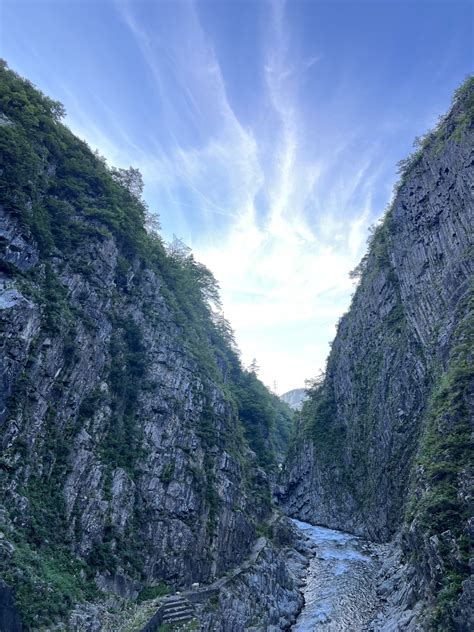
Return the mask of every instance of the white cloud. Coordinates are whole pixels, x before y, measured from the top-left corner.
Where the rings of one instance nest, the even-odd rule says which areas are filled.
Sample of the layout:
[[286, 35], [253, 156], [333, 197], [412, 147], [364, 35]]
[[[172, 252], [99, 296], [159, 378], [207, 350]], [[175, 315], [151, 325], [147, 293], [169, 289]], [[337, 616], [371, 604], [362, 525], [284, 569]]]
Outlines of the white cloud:
[[367, 226], [371, 218], [372, 158], [370, 151], [360, 154], [358, 162], [339, 173], [337, 168], [353, 138], [349, 138], [325, 154], [307, 150], [311, 133], [299, 107], [299, 92], [307, 73], [321, 60], [318, 54], [307, 60], [293, 56], [284, 18], [284, 4], [273, 4], [264, 71], [266, 95], [265, 127], [245, 128], [231, 107], [219, 61], [191, 4], [182, 4], [174, 33], [150, 31], [133, 15], [134, 4], [122, 5], [122, 17], [129, 28], [156, 84], [164, 124], [170, 134], [165, 143], [159, 134], [145, 152], [130, 138], [112, 112], [107, 112], [114, 141], [74, 106], [70, 119], [72, 127], [116, 164], [139, 166], [144, 176], [149, 203], [160, 211], [165, 231], [176, 232], [193, 246], [197, 257], [213, 271], [221, 285], [225, 314], [234, 328], [246, 363], [256, 356], [261, 368], [261, 378], [270, 385], [277, 381], [279, 392], [304, 385], [304, 379], [315, 375], [323, 368], [338, 317], [347, 309], [353, 288], [347, 272], [355, 266], [363, 251]]
[[[308, 132], [298, 110], [298, 90], [307, 69], [320, 59], [315, 57], [310, 64], [289, 59], [289, 41], [284, 30], [283, 5], [276, 4], [265, 73], [268, 96], [279, 124], [273, 131], [275, 147], [273, 163], [261, 166], [266, 175], [264, 185], [269, 204], [267, 215], [258, 221], [251, 215], [232, 225], [224, 242], [206, 245], [198, 250], [198, 256], [214, 271], [222, 286], [226, 314], [235, 328], [246, 362], [256, 355], [261, 367], [261, 375], [267, 384], [277, 383], [280, 391], [303, 385], [305, 378], [315, 375], [323, 368], [337, 320], [347, 308], [353, 288], [347, 274], [358, 261], [364, 248], [366, 232], [371, 215], [371, 182], [367, 182], [367, 174], [371, 164], [370, 156], [362, 157], [349, 178], [346, 170], [343, 181], [333, 177], [333, 192], [323, 200], [319, 198], [318, 184], [324, 170], [330, 171], [344, 147], [340, 147], [331, 158], [321, 156], [319, 161], [308, 161], [302, 140]], [[365, 191], [363, 207], [354, 214], [350, 200], [361, 186]], [[304, 329], [304, 340], [295, 334]]]

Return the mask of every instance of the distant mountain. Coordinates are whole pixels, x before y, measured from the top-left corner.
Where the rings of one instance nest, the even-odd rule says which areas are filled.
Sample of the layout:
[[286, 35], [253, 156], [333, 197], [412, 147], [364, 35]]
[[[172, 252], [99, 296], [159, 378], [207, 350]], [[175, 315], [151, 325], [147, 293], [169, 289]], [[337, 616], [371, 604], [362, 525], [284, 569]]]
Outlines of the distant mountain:
[[300, 410], [302, 406], [305, 399], [307, 398], [306, 391], [304, 388], [297, 388], [289, 391], [280, 396], [280, 399], [289, 405], [292, 409], [296, 410]]

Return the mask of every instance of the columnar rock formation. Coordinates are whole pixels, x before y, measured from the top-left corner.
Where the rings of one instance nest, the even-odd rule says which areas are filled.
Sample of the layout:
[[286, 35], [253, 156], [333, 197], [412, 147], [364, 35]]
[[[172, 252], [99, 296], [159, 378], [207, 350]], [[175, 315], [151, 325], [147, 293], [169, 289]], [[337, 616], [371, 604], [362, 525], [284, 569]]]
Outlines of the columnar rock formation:
[[[141, 197], [141, 179], [137, 171], [112, 169], [61, 124], [62, 107], [0, 65], [0, 444], [0, 624], [16, 630], [66, 625], [78, 630], [98, 630], [110, 614], [109, 595], [138, 604], [168, 592], [206, 583], [187, 613], [198, 611], [203, 628], [231, 632], [287, 629], [301, 605], [298, 578], [304, 565], [304, 550], [291, 525], [272, 505], [271, 492], [290, 429], [290, 410], [258, 381], [255, 375], [242, 369], [229, 326], [219, 312], [216, 281], [181, 243], [167, 248], [156, 233], [145, 228], [150, 219]], [[323, 382], [310, 389], [283, 472], [282, 503], [291, 516], [396, 544], [381, 576], [380, 592], [388, 601], [372, 630], [467, 630], [474, 627], [469, 557], [472, 474], [469, 458], [474, 398], [472, 374], [473, 356], [474, 80], [459, 89], [451, 112], [405, 164], [393, 204], [371, 238], [369, 251], [356, 272], [359, 282], [350, 311], [341, 319]]]
[[383, 541], [402, 533], [402, 548], [410, 567], [405, 578], [412, 588], [406, 591], [399, 609], [411, 608], [417, 600], [424, 603], [423, 625], [441, 630], [468, 629], [473, 612], [468, 605], [473, 586], [469, 577], [469, 551], [472, 475], [468, 444], [473, 422], [473, 299], [472, 295], [474, 202], [474, 80], [469, 80], [458, 91], [451, 111], [435, 131], [423, 140], [417, 152], [402, 166], [402, 177], [390, 209], [371, 237], [369, 251], [356, 272], [360, 280], [349, 312], [342, 319], [329, 357], [324, 382], [315, 388], [304, 408], [298, 437], [291, 449], [286, 466], [284, 503], [289, 514], [304, 520], [350, 531]]

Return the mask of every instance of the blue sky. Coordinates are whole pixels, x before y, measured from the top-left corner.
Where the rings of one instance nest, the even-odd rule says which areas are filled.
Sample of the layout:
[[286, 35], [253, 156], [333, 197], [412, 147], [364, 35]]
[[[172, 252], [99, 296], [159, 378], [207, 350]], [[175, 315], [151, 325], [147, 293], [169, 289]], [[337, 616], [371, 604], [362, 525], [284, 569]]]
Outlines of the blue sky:
[[323, 369], [338, 318], [347, 310], [354, 287], [347, 275], [364, 253], [368, 227], [383, 214], [396, 180], [396, 163], [411, 151], [413, 139], [432, 127], [449, 106], [453, 91], [473, 69], [473, 3], [453, 0], [250, 1], [188, 2], [35, 0], [1, 0], [0, 54], [10, 66], [67, 107], [67, 124], [114, 165], [140, 167], [146, 184], [145, 196], [151, 209], [159, 212], [164, 238], [181, 237], [214, 273], [221, 285], [225, 315], [234, 327], [245, 364], [256, 356], [263, 380], [281, 392], [300, 385]]

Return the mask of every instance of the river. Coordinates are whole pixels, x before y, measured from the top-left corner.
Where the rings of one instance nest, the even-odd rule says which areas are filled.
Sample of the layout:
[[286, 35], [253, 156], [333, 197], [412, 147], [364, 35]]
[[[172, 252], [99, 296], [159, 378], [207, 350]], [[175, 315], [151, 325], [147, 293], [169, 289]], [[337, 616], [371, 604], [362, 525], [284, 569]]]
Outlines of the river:
[[305, 605], [291, 632], [362, 632], [377, 613], [379, 605], [376, 593], [376, 577], [380, 562], [378, 554], [380, 546], [350, 534], [308, 524], [297, 520], [292, 521], [312, 541], [315, 552], [307, 571], [307, 582], [304, 588]]

